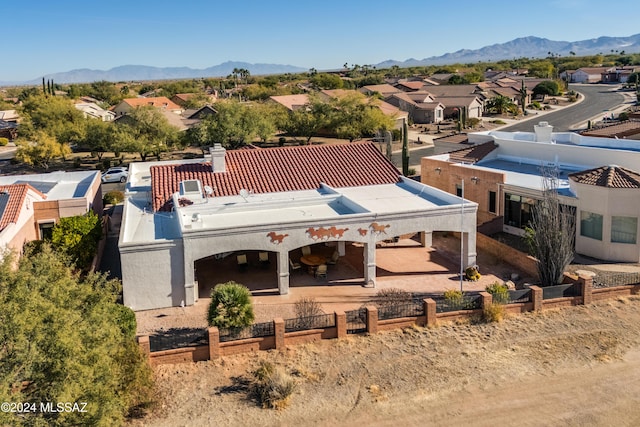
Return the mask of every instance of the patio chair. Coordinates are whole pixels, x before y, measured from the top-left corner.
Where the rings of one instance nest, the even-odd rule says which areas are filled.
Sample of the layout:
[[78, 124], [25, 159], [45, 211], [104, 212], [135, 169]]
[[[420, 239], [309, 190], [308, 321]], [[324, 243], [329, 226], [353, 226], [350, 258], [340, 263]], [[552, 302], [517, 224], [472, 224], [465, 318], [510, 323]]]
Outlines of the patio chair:
[[266, 269], [267, 268], [268, 268], [270, 263], [269, 258], [268, 252], [259, 252], [259, 261], [262, 267]]
[[290, 270], [292, 271], [299, 270], [300, 273], [302, 273], [302, 265], [299, 263], [294, 263], [289, 257]]
[[334, 251], [331, 257], [327, 262], [327, 264], [331, 265], [335, 265], [337, 262], [339, 258], [339, 254], [338, 251]]
[[248, 266], [247, 258], [246, 254], [241, 254], [243, 255], [238, 255], [237, 258], [238, 267], [240, 271], [245, 271], [247, 270], [249, 265]]
[[305, 246], [301, 248], [303, 256], [307, 256], [311, 254], [311, 250], [310, 246]]
[[318, 266], [315, 272], [315, 277], [318, 278], [322, 278], [327, 279], [327, 265], [325, 264], [323, 264]]

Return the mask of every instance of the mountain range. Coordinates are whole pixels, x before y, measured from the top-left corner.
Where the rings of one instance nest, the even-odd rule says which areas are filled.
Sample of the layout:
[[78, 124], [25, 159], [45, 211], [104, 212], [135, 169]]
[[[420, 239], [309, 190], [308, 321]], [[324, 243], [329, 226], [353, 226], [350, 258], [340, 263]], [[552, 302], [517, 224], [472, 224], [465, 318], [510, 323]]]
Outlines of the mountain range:
[[[389, 60], [374, 65], [378, 68], [388, 68], [395, 65], [402, 67], [451, 64], [456, 63], [474, 63], [480, 61], [485, 62], [519, 58], [545, 58], [551, 53], [561, 56], [569, 56], [572, 52], [578, 56], [605, 54], [613, 52], [635, 53], [640, 51], [640, 33], [627, 37], [611, 37], [603, 36], [598, 38], [573, 42], [565, 41], [557, 41], [531, 36], [519, 38], [500, 44], [495, 44], [474, 50], [464, 49], [442, 55], [425, 58], [420, 60], [412, 58], [403, 61]], [[128, 65], [116, 67], [106, 71], [100, 70], [80, 69], [45, 75], [44, 79], [51, 79], [58, 83], [80, 83], [104, 80], [109, 81], [138, 81], [228, 76], [235, 68], [248, 70], [252, 75], [262, 75], [305, 72], [307, 68], [292, 65], [252, 63], [230, 61], [204, 69], [194, 69], [187, 67], [155, 67], [140, 65]], [[0, 82], [0, 85], [40, 84], [41, 78], [35, 80], [20, 82]]]

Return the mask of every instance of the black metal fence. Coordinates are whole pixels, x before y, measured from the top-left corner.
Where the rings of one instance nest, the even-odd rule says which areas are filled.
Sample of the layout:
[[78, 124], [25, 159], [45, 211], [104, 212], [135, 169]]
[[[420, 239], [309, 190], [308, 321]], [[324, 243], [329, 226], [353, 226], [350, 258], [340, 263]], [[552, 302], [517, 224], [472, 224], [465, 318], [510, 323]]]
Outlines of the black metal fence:
[[253, 338], [272, 336], [276, 335], [273, 321], [269, 322], [257, 323], [244, 328], [219, 328], [220, 336], [219, 335], [220, 342], [225, 342]]
[[436, 301], [436, 312], [439, 313], [462, 310], [472, 310], [481, 308], [482, 300], [480, 295], [472, 294], [470, 295], [464, 295], [460, 298], [453, 299], [451, 298], [447, 299], [443, 296], [439, 296], [433, 299]]
[[634, 273], [632, 272], [628, 273], [620, 272], [598, 272], [593, 278], [593, 288], [603, 288], [620, 286], [636, 284], [640, 283], [640, 273]]
[[366, 320], [367, 312], [366, 308], [361, 308], [345, 312], [346, 316], [346, 324], [347, 334], [357, 334], [366, 332]]
[[542, 287], [543, 293], [543, 299], [552, 299], [556, 298], [577, 296], [579, 295], [579, 291], [577, 286], [573, 284], [563, 284], [552, 286]]
[[285, 319], [285, 332], [292, 332], [315, 329], [320, 329], [332, 327], [335, 327], [335, 314], [322, 314], [322, 315]]
[[174, 349], [208, 344], [208, 333], [207, 329], [184, 328], [174, 328], [154, 334], [149, 336], [150, 348], [150, 352], [155, 352]]
[[384, 320], [397, 318], [423, 316], [425, 314], [424, 307], [424, 302], [421, 300], [413, 300], [415, 301], [398, 304], [393, 304], [385, 306], [378, 306], [378, 320]]
[[531, 289], [523, 289], [521, 290], [509, 290], [509, 299], [508, 303], [522, 303], [531, 302]]

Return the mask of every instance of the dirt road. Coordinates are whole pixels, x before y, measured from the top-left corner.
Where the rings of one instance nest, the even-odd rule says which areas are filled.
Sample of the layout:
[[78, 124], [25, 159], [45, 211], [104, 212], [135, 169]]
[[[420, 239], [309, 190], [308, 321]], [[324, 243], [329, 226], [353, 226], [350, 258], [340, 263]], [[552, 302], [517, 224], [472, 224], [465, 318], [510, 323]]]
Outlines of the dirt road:
[[[289, 348], [281, 352], [273, 351], [241, 355], [195, 364], [167, 365], [156, 368], [160, 404], [146, 419], [130, 421], [130, 425], [176, 426], [181, 425], [243, 426], [308, 425], [368, 425], [493, 426], [497, 424], [508, 426], [640, 426], [640, 296], [628, 299], [617, 299], [591, 305], [513, 316], [500, 323], [488, 324], [446, 324], [433, 328], [414, 328]], [[263, 409], [248, 396], [246, 381], [262, 359], [285, 367], [300, 383], [288, 408], [280, 411]]]

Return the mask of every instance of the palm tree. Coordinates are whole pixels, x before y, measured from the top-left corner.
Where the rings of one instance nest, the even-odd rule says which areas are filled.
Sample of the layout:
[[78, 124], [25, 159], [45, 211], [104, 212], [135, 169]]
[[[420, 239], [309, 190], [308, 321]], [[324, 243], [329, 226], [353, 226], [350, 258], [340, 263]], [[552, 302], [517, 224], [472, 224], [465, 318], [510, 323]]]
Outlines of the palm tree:
[[511, 110], [516, 106], [511, 99], [505, 96], [499, 95], [492, 98], [487, 101], [486, 106], [487, 111], [494, 112], [497, 114], [502, 114]]

